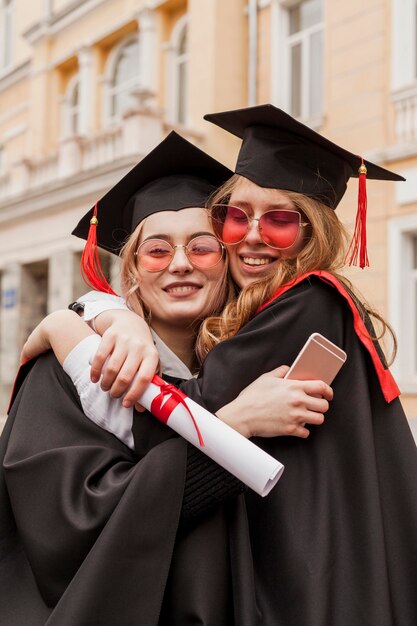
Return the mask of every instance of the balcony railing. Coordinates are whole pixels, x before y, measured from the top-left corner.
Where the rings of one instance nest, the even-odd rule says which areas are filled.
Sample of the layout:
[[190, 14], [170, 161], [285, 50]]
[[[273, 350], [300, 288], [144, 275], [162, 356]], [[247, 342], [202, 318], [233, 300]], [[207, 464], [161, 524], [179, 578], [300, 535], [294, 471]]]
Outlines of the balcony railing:
[[0, 204], [34, 190], [38, 191], [82, 173], [89, 172], [93, 175], [94, 170], [113, 163], [123, 158], [131, 157], [135, 158], [146, 153], [162, 139], [165, 129], [161, 116], [142, 108], [128, 112], [118, 125], [99, 134], [89, 137], [70, 137], [62, 141], [57, 152], [40, 161], [33, 161], [29, 159], [23, 159], [19, 162], [14, 164], [11, 169], [0, 176]]
[[83, 142], [82, 151], [82, 170], [88, 170], [96, 168], [118, 159], [124, 155], [124, 151], [122, 130], [120, 128], [88, 139]]

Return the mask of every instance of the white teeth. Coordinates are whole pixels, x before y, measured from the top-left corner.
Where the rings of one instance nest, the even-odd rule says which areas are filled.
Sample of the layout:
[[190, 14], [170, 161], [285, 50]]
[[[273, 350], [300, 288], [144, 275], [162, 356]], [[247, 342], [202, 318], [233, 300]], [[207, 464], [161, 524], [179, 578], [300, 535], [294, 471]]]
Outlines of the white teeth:
[[175, 287], [166, 289], [167, 293], [184, 293], [188, 292], [195, 291], [199, 288], [196, 287], [190, 286], [177, 286], [179, 287]]
[[243, 257], [243, 260], [245, 264], [252, 265], [265, 265], [270, 264], [273, 260], [274, 259], [268, 258], [259, 258]]

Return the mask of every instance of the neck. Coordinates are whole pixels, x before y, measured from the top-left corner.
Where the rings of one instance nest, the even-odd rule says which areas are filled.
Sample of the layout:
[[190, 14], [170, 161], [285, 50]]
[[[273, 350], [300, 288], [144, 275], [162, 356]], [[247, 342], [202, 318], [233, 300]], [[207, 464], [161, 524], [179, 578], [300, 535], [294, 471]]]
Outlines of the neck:
[[157, 321], [152, 321], [152, 328], [160, 338], [188, 368], [192, 371], [196, 369], [195, 346], [195, 341], [196, 337], [193, 328], [188, 327], [183, 328], [172, 326], [168, 327], [158, 324]]

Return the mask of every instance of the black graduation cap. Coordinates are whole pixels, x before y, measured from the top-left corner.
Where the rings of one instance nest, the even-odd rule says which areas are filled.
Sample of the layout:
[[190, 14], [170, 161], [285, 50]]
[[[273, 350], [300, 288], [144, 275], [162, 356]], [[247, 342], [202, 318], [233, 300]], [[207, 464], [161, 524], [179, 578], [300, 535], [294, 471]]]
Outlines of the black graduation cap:
[[72, 233], [80, 238], [87, 239], [90, 227], [90, 221], [96, 217], [97, 243], [100, 247], [118, 255], [126, 240], [144, 218], [154, 213], [170, 210], [174, 211], [191, 207], [205, 207], [209, 196], [222, 184], [233, 175], [232, 171], [173, 131], [98, 201], [95, 207], [91, 208], [80, 221]]
[[367, 177], [371, 179], [403, 181], [403, 177], [365, 160], [339, 146], [271, 104], [266, 104], [243, 109], [205, 115], [205, 119], [243, 139], [242, 145], [237, 159], [236, 172], [263, 187], [276, 188], [297, 192], [317, 198], [332, 208], [336, 208], [346, 190], [349, 177], [359, 177], [359, 168], [363, 162], [367, 170]]
[[205, 119], [239, 137], [243, 140], [237, 159], [236, 172], [262, 187], [275, 188], [298, 192], [315, 198], [332, 208], [336, 208], [344, 194], [350, 177], [360, 177], [358, 212], [352, 246], [352, 262], [356, 262], [360, 246], [360, 266], [367, 265], [365, 220], [366, 216], [366, 176], [371, 179], [403, 181], [403, 177], [363, 159], [339, 146], [271, 104], [267, 104], [247, 108], [205, 115]]
[[172, 130], [164, 140], [145, 157], [97, 202], [78, 223], [72, 234], [87, 240], [81, 262], [81, 269], [85, 282], [95, 289], [110, 293], [114, 293], [102, 271], [97, 246], [119, 255], [124, 243], [143, 219], [152, 214], [164, 211], [177, 211], [181, 209], [193, 207], [205, 207], [209, 196], [234, 173]]

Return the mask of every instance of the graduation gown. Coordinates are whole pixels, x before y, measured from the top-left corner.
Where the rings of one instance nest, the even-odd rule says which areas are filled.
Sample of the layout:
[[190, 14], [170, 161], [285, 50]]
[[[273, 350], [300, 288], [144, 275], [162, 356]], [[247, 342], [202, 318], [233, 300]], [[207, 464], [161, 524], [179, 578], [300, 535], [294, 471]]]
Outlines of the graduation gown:
[[[0, 503], [0, 601], [2, 626], [42, 625], [73, 626], [184, 626], [188, 625], [225, 626], [235, 623], [251, 626], [255, 623], [254, 610], [253, 574], [243, 500], [234, 500], [230, 512], [227, 507], [204, 507], [201, 480], [213, 471], [205, 458], [150, 415], [137, 414], [135, 431], [136, 453], [84, 416], [75, 387], [50, 352], [39, 358], [25, 380], [14, 403], [1, 438]], [[195, 523], [195, 511], [205, 510], [203, 523]], [[232, 562], [234, 558], [236, 571], [248, 574], [235, 576], [232, 589]]]
[[246, 496], [255, 574], [257, 603], [262, 626], [353, 626], [410, 626], [417, 623], [417, 458], [416, 447], [399, 400], [386, 401], [380, 388], [385, 368], [379, 363], [380, 379], [369, 353], [354, 328], [354, 315], [344, 296], [322, 276], [310, 276], [271, 301], [233, 337], [216, 346], [206, 358], [198, 380], [184, 382], [182, 390], [212, 411], [227, 403], [259, 375], [282, 364], [291, 364], [311, 333], [320, 332], [347, 352], [347, 361], [333, 383], [334, 396], [322, 426], [310, 428], [310, 438], [279, 437], [267, 439], [255, 438], [256, 443], [285, 464], [285, 470], [278, 484], [267, 497], [261, 498], [249, 490]]

